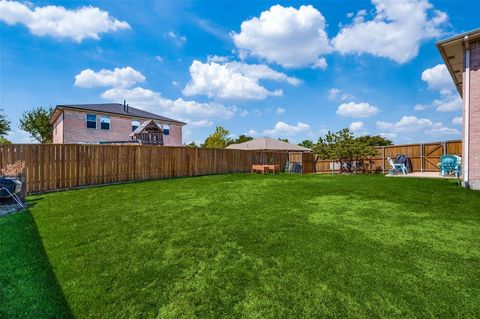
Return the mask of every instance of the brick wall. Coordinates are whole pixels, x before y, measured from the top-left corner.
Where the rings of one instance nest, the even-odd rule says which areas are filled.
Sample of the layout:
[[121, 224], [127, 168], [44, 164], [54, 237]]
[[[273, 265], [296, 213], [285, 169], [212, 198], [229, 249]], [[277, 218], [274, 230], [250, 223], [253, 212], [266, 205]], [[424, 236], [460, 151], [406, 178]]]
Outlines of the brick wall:
[[480, 42], [470, 44], [471, 51], [470, 62], [470, 137], [469, 160], [469, 176], [471, 187], [476, 189], [480, 189]]
[[[132, 131], [132, 120], [138, 120], [140, 124], [144, 122], [144, 119], [129, 118], [127, 117], [110, 115], [110, 130], [102, 130], [100, 127], [100, 118], [103, 114], [97, 114], [97, 129], [87, 128], [86, 123], [86, 112], [71, 110], [64, 110], [63, 115], [63, 123], [59, 123], [57, 127], [63, 126], [63, 143], [97, 143], [103, 141], [128, 141], [132, 139], [128, 136]], [[170, 135], [164, 137], [165, 145], [180, 146], [182, 143], [182, 127], [179, 125], [170, 125]], [[54, 143], [62, 143], [59, 137], [54, 135]], [[163, 125], [164, 123], [159, 122], [158, 125]]]
[[53, 127], [53, 143], [59, 144], [57, 143], [63, 143], [63, 114], [61, 114], [57, 119], [54, 124]]

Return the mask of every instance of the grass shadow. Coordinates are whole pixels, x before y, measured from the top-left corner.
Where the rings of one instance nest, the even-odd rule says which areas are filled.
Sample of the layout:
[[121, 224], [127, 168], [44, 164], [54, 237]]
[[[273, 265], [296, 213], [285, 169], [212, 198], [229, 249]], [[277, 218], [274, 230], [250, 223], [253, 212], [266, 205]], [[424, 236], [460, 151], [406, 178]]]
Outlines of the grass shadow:
[[44, 248], [34, 219], [29, 210], [0, 218], [0, 254], [1, 258], [0, 267], [0, 318], [73, 318], [72, 313], [50, 264]]

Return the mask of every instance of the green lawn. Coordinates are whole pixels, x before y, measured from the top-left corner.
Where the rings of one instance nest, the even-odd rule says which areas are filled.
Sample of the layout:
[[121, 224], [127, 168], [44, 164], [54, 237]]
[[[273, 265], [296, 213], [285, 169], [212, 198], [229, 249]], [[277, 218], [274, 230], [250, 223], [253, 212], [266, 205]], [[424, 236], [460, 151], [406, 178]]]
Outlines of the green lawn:
[[345, 176], [313, 175], [260, 175], [238, 174], [176, 179], [92, 188], [33, 196], [29, 198], [32, 205], [29, 211], [0, 218], [0, 317], [47, 318], [60, 317], [103, 318], [297, 318], [306, 317], [368, 318], [377, 317], [395, 318], [414, 317], [471, 318], [480, 316], [480, 193], [461, 189], [452, 180], [406, 179], [367, 175]]

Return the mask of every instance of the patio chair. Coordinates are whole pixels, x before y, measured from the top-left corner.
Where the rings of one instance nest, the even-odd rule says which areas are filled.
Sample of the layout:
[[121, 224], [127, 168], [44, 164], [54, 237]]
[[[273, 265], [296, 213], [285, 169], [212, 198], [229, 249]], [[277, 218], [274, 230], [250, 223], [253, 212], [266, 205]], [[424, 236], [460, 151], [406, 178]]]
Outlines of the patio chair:
[[408, 172], [406, 167], [405, 164], [402, 163], [402, 164], [395, 163], [390, 157], [387, 157], [387, 159], [391, 167], [391, 169], [395, 174], [398, 173], [402, 173], [403, 175], [407, 175], [407, 171]]
[[440, 169], [440, 172], [441, 176], [446, 176], [444, 175], [452, 174], [459, 178], [461, 174], [461, 157], [455, 155], [447, 154], [442, 156], [441, 155], [440, 162], [438, 165]]

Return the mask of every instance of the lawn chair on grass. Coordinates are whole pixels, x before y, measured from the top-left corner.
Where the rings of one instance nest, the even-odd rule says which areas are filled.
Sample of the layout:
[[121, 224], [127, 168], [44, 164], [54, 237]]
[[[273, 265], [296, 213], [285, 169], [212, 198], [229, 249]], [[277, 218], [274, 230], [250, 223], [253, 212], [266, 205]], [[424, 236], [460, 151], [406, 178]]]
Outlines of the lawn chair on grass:
[[407, 175], [407, 171], [408, 172], [406, 167], [405, 164], [398, 164], [393, 161], [390, 157], [387, 157], [387, 159], [390, 165], [391, 169], [391, 172], [392, 170], [394, 174], [401, 173], [404, 175]]
[[444, 175], [452, 174], [459, 178], [461, 174], [461, 157], [454, 155], [447, 154], [442, 156], [441, 155], [440, 162], [438, 165], [440, 169], [440, 172], [441, 176], [446, 176]]

